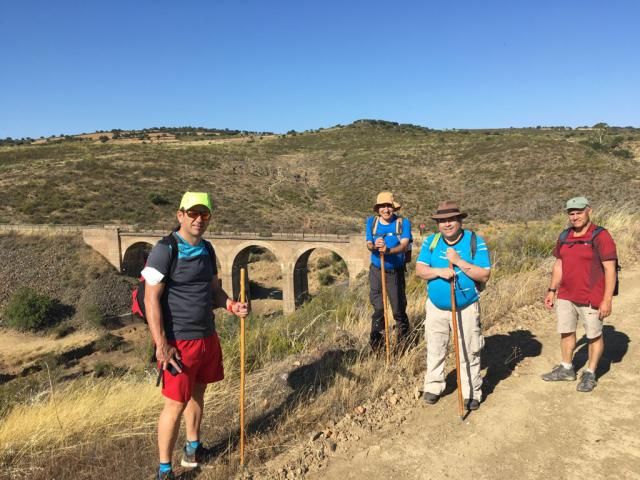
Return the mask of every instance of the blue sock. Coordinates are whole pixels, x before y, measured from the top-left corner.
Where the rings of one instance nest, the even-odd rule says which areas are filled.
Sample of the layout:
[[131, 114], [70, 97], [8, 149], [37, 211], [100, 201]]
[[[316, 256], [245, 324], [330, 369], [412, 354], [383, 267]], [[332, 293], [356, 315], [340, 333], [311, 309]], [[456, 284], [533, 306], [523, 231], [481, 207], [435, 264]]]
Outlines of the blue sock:
[[159, 471], [160, 473], [164, 473], [172, 471], [172, 466], [171, 462], [167, 462], [169, 463], [160, 463], [159, 466]]
[[187, 441], [186, 443], [186, 447], [188, 452], [191, 453], [195, 452], [200, 445], [200, 441], [198, 440], [194, 441]]

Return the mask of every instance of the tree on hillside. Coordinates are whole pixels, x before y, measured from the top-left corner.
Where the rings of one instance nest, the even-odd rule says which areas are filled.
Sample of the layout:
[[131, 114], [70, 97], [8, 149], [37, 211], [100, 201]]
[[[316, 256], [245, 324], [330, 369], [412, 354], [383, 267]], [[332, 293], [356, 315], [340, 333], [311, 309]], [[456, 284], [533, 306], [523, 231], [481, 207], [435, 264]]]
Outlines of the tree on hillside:
[[599, 144], [602, 145], [609, 128], [609, 124], [602, 122], [598, 123], [593, 126], [595, 136]]

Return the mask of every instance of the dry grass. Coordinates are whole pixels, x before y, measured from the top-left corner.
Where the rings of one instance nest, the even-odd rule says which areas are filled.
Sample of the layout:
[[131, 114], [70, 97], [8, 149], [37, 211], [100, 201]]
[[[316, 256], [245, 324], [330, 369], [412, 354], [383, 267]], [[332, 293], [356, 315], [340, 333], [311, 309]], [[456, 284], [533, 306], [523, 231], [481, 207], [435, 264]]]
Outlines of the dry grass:
[[27, 404], [16, 406], [3, 421], [0, 431], [0, 444], [5, 454], [11, 457], [13, 462], [18, 462], [44, 450], [61, 451], [80, 443], [91, 442], [97, 438], [107, 436], [129, 435], [133, 436], [142, 431], [148, 434], [155, 427], [149, 412], [158, 409], [162, 402], [156, 391], [151, 379], [144, 383], [137, 379], [122, 378], [116, 381], [112, 379], [73, 382], [58, 391], [53, 387], [47, 394]]
[[0, 363], [3, 367], [3, 371], [9, 370], [13, 367], [26, 364], [43, 356], [50, 355], [57, 355], [80, 345], [85, 345], [97, 339], [99, 335], [99, 332], [85, 331], [75, 332], [61, 339], [36, 334], [22, 333], [7, 329], [2, 329], [0, 332], [2, 339], [3, 347], [0, 353]]
[[[410, 277], [409, 284], [409, 314], [418, 339], [417, 346], [389, 367], [368, 354], [367, 343], [370, 309], [366, 299], [367, 285], [360, 284], [346, 296], [327, 297], [311, 303], [279, 327], [276, 322], [261, 333], [275, 336], [276, 328], [283, 328], [278, 335], [288, 341], [297, 339], [303, 353], [269, 363], [272, 353], [265, 349], [263, 359], [258, 359], [264, 366], [249, 375], [247, 384], [249, 439], [247, 462], [250, 468], [258, 470], [265, 461], [299, 443], [306, 433], [331, 418], [338, 418], [365, 402], [376, 401], [389, 387], [404, 383], [408, 389], [423, 367], [424, 345], [419, 340], [424, 309], [424, 283]], [[0, 465], [15, 478], [93, 478], [116, 471], [122, 478], [138, 478], [155, 469], [155, 424], [162, 401], [150, 378], [130, 377], [75, 381], [64, 387], [53, 386], [46, 393], [17, 406], [4, 418], [0, 427]], [[496, 275], [483, 295], [483, 324], [493, 332], [510, 330], [517, 312], [527, 311], [528, 305], [539, 304], [546, 288], [551, 260], [546, 255], [533, 259], [524, 257], [540, 247], [515, 249], [510, 236], [503, 252], [497, 239], [493, 239], [505, 266], [526, 264], [528, 268]], [[215, 456], [198, 478], [228, 478], [236, 473], [238, 429], [237, 418], [237, 378], [234, 371], [238, 356], [229, 350], [225, 359], [228, 378], [210, 389], [206, 398], [205, 441], [214, 446]], [[640, 234], [640, 214], [626, 210], [601, 209], [596, 220], [610, 230], [617, 242], [622, 263], [629, 265], [637, 260]], [[517, 225], [500, 232], [529, 242], [525, 226]], [[550, 238], [555, 238], [563, 218], [558, 217], [539, 228], [550, 230]], [[90, 464], [77, 454], [88, 451], [96, 455]], [[132, 449], [133, 461], [122, 461], [123, 449]], [[530, 318], [539, 316], [538, 309], [533, 309]], [[507, 255], [520, 255], [521, 259], [507, 259]]]

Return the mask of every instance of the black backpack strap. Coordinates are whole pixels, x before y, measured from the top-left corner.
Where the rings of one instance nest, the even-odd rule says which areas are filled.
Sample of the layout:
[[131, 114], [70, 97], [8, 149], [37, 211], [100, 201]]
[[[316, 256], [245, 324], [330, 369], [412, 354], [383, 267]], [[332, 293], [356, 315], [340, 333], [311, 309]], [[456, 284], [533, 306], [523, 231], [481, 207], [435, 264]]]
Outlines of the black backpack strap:
[[590, 240], [593, 250], [598, 257], [599, 260], [601, 257], [597, 244], [595, 243], [595, 239], [597, 235], [606, 230], [604, 227], [598, 226], [592, 232], [591, 240]]
[[402, 235], [403, 225], [403, 217], [399, 216], [396, 216], [396, 236], [400, 237]]
[[571, 230], [571, 228], [567, 228], [560, 233], [558, 240], [561, 245], [566, 243], [566, 241]]
[[170, 266], [168, 275], [166, 279], [167, 280], [171, 279], [174, 275], [177, 263], [178, 255], [178, 242], [174, 234], [172, 233], [162, 238], [161, 242], [169, 246], [170, 252], [169, 251], [170, 259]]

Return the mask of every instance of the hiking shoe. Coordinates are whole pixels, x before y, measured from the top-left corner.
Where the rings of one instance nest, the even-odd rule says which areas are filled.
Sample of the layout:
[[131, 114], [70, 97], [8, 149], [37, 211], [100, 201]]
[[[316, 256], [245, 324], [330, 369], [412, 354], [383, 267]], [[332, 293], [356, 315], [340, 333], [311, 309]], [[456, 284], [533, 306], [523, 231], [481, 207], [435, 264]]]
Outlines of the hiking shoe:
[[428, 392], [423, 392], [423, 401], [428, 404], [431, 405], [436, 404], [439, 399], [439, 395]]
[[464, 400], [464, 404], [467, 410], [472, 411], [478, 410], [480, 406], [480, 402], [476, 399], [472, 399], [470, 400]]
[[597, 384], [595, 373], [588, 371], [584, 371], [581, 376], [580, 381], [577, 386], [577, 391], [582, 392], [590, 392], [594, 389]]
[[159, 480], [175, 480], [175, 476], [172, 470], [167, 472], [158, 472], [157, 475], [156, 479]]
[[200, 444], [195, 451], [191, 452], [190, 453], [186, 445], [183, 449], [183, 456], [181, 460], [181, 466], [189, 468], [195, 468], [199, 466], [203, 462], [204, 458], [203, 459], [205, 450]]
[[556, 365], [549, 373], [543, 374], [541, 378], [546, 381], [576, 381], [576, 375], [573, 367], [569, 369], [566, 368], [561, 365]]

